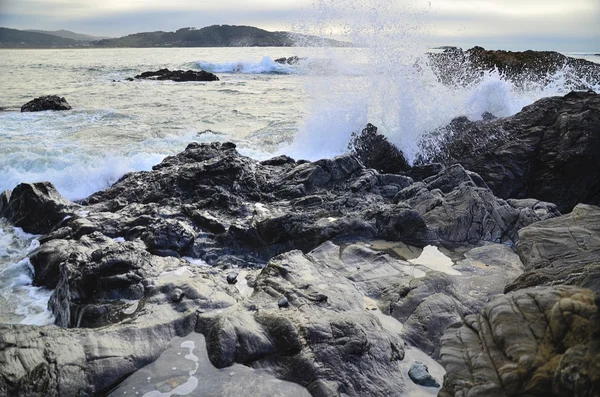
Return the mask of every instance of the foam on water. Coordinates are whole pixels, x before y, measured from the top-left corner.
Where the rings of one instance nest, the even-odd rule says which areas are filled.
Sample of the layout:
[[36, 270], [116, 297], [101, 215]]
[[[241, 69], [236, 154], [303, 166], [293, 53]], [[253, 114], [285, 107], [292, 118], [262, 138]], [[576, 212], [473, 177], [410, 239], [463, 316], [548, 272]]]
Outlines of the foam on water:
[[19, 228], [13, 228], [0, 219], [0, 323], [17, 323], [37, 325], [53, 324], [54, 318], [47, 308], [47, 304], [52, 292], [44, 288], [32, 286], [33, 268], [27, 254], [39, 247], [39, 241], [35, 239], [36, 236], [24, 232]]
[[251, 61], [245, 61], [229, 62], [215, 63], [201, 60], [196, 63], [198, 67], [203, 70], [215, 73], [232, 73], [255, 74], [292, 74], [296, 69], [290, 65], [277, 63], [270, 56], [264, 56], [259, 62]]

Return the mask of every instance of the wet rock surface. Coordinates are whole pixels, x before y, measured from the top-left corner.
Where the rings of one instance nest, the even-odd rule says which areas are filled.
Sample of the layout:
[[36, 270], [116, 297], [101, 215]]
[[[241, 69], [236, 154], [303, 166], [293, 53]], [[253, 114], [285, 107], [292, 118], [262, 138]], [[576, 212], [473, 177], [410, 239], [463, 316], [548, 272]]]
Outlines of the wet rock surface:
[[557, 52], [549, 51], [530, 51], [517, 52], [498, 50], [488, 50], [477, 46], [464, 51], [454, 47], [445, 49], [443, 53], [429, 54], [430, 64], [440, 80], [446, 84], [459, 85], [466, 85], [479, 80], [486, 71], [491, 72], [496, 71], [506, 79], [511, 81], [518, 86], [526, 84], [537, 83], [543, 86], [553, 81], [553, 77], [558, 73], [562, 73], [564, 82], [580, 90], [587, 90], [600, 79], [600, 65], [586, 60], [569, 57]]
[[517, 247], [517, 251], [525, 267], [525, 273], [509, 284], [505, 290], [510, 291], [540, 285], [552, 285], [561, 284], [572, 285], [590, 289], [596, 292], [600, 292], [600, 207], [580, 204], [570, 213], [552, 220], [537, 223], [521, 230], [519, 234], [522, 238]]
[[591, 171], [600, 169], [600, 158], [596, 155], [600, 149], [600, 95], [590, 92], [573, 92], [561, 97], [544, 98], [526, 107], [514, 116], [487, 121], [471, 121], [463, 117], [456, 119], [448, 126], [433, 133], [423, 141], [422, 162], [436, 162], [448, 165], [459, 163], [465, 168], [479, 174], [496, 196], [507, 199], [534, 198], [555, 203], [561, 212], [567, 213], [578, 203], [600, 205], [600, 180], [597, 172]]
[[408, 373], [411, 379], [415, 383], [423, 386], [432, 387], [440, 387], [439, 383], [429, 374], [427, 366], [420, 362], [416, 362], [416, 363], [412, 365]]
[[[49, 183], [22, 184], [0, 195], [0, 215], [31, 233], [43, 234], [29, 261], [35, 270], [34, 285], [54, 289], [49, 305], [59, 327], [0, 326], [0, 395], [99, 395], [143, 390], [162, 394], [193, 387], [196, 395], [224, 395], [227, 382], [200, 381], [193, 372], [196, 364], [223, 380], [233, 371], [229, 384], [254, 386], [277, 380], [295, 383], [272, 389], [288, 395], [310, 395], [314, 397], [409, 396], [433, 395], [438, 390], [422, 370], [424, 365], [439, 382], [444, 372], [434, 359], [440, 359], [448, 371], [441, 396], [456, 396], [492, 394], [511, 396], [537, 390], [554, 395], [592, 396], [597, 387], [598, 316], [594, 293], [581, 287], [597, 289], [598, 207], [578, 205], [572, 213], [561, 217], [556, 205], [530, 198], [504, 199], [494, 196], [494, 183], [465, 166], [448, 162], [396, 171], [364, 167], [365, 159], [353, 154], [308, 163], [281, 156], [261, 162], [240, 155], [232, 143], [191, 144], [180, 154], [166, 158], [151, 171], [127, 174], [111, 187], [74, 204], [61, 197]], [[557, 100], [585, 110], [591, 95], [547, 99], [550, 109]], [[167, 372], [169, 363], [175, 362], [178, 348], [188, 365]], [[579, 132], [588, 123], [573, 123]], [[149, 376], [156, 382], [142, 383]], [[559, 122], [550, 120], [549, 129]]]
[[564, 286], [523, 289], [497, 298], [485, 306], [480, 314], [467, 316], [463, 325], [447, 331], [442, 340], [441, 359], [447, 371], [439, 397], [458, 396], [597, 396], [600, 392], [600, 332], [600, 313], [597, 306], [600, 301], [590, 290]]
[[218, 77], [212, 73], [202, 70], [198, 71], [188, 70], [187, 71], [179, 70], [159, 69], [161, 70], [144, 72], [135, 76], [135, 79], [162, 80], [170, 80], [176, 82], [203, 81], [219, 81]]
[[51, 110], [57, 111], [66, 110], [71, 110], [72, 108], [69, 104], [64, 97], [60, 97], [55, 95], [51, 95], [49, 96], [44, 96], [36, 98], [29, 102], [25, 104], [21, 107], [21, 112], [33, 112]]

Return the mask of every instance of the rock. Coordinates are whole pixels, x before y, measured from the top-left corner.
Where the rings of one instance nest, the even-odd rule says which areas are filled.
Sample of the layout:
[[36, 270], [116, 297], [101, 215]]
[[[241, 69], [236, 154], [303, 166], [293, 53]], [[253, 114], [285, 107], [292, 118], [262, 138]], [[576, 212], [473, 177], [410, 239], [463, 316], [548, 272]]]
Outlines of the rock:
[[428, 387], [438, 387], [441, 385], [429, 374], [427, 366], [420, 362], [415, 362], [410, 368], [408, 374], [412, 381], [417, 384]]
[[241, 393], [253, 396], [308, 397], [312, 395], [303, 387], [295, 383], [279, 380], [263, 370], [255, 369], [239, 364], [235, 364], [223, 371], [212, 366], [208, 358], [205, 338], [202, 334], [192, 333], [182, 338], [176, 338], [171, 341], [167, 350], [162, 353], [158, 360], [138, 371], [127, 379], [115, 390], [111, 392], [110, 396], [137, 395], [144, 395], [148, 393], [174, 393], [176, 389], [172, 383], [185, 385], [185, 395], [192, 397], [218, 396], [223, 397], [238, 397]]
[[238, 273], [237, 272], [234, 272], [227, 274], [227, 280], [228, 284], [236, 284], [237, 282]]
[[474, 47], [465, 51], [458, 48], [450, 48], [441, 53], [429, 54], [429, 62], [434, 72], [443, 83], [462, 86], [481, 80], [485, 72], [498, 71], [504, 79], [509, 80], [518, 86], [523, 86], [528, 83], [535, 82], [544, 86], [554, 82], [553, 76], [561, 73], [561, 78], [575, 89], [586, 90], [600, 78], [600, 65], [586, 60], [566, 56], [557, 52], [543, 51], [530, 51], [516, 52], [497, 50], [486, 50], [481, 47]]
[[10, 200], [11, 192], [10, 190], [6, 190], [1, 193], [0, 194], [0, 217], [4, 217], [4, 211], [8, 208], [8, 204]]
[[286, 308], [290, 306], [288, 299], [285, 297], [283, 297], [279, 299], [278, 303], [278, 307], [281, 308]]
[[519, 231], [520, 240], [517, 246], [517, 251], [525, 267], [525, 272], [505, 287], [507, 292], [535, 286], [564, 284], [588, 288], [596, 292], [600, 292], [600, 207], [578, 204], [570, 214], [536, 223]]
[[[303, 385], [317, 397], [334, 396], [342, 389], [347, 396], [401, 396], [405, 387], [406, 379], [402, 373], [404, 350], [398, 336], [384, 327], [376, 315], [365, 309], [365, 297], [354, 282], [346, 277], [345, 269], [352, 269], [350, 262], [345, 263], [341, 248], [331, 243], [326, 244], [307, 256], [297, 250], [273, 258], [257, 277], [251, 298], [256, 310], [249, 311], [240, 307], [221, 313], [206, 313], [199, 316], [196, 330], [206, 336], [206, 344], [210, 361], [218, 368], [227, 367], [235, 362], [275, 372], [281, 377]], [[293, 302], [284, 310], [278, 309], [284, 293], [286, 302]], [[379, 277], [383, 283], [386, 275], [373, 272], [372, 276]], [[398, 268], [392, 274], [409, 277]], [[322, 299], [325, 291], [328, 300]], [[355, 255], [348, 253], [348, 260]]]
[[351, 151], [364, 166], [374, 169], [382, 173], [399, 173], [403, 171], [407, 171], [410, 167], [402, 151], [388, 141], [386, 137], [377, 133], [377, 127], [371, 124], [369, 124], [359, 133], [353, 133], [349, 147]]
[[88, 395], [104, 395], [109, 392], [128, 374], [154, 361], [167, 346], [168, 342], [176, 336], [188, 334], [193, 326], [193, 312], [173, 317], [163, 310], [155, 311], [155, 320], [139, 321], [99, 330], [69, 330], [57, 327], [45, 327], [22, 325], [0, 325], [0, 394], [8, 396], [29, 396], [34, 397]]
[[36, 98], [29, 102], [25, 104], [21, 107], [21, 112], [33, 112], [51, 110], [59, 111], [60, 110], [71, 110], [72, 108], [65, 99], [64, 97], [60, 97], [55, 95], [49, 96], [44, 96]]
[[515, 116], [487, 121], [470, 121], [465, 118], [454, 119], [450, 125], [435, 132], [422, 141], [422, 157], [419, 162], [439, 162], [448, 166], [459, 162], [468, 170], [478, 173], [499, 198], [534, 198], [555, 203], [561, 212], [567, 213], [578, 203], [600, 205], [600, 180], [597, 173], [581, 171], [600, 169], [600, 159], [596, 154], [600, 149], [600, 95], [582, 92], [573, 92], [561, 97], [545, 98], [525, 107]]
[[480, 314], [467, 316], [464, 325], [448, 330], [442, 339], [441, 360], [447, 371], [439, 396], [526, 396], [596, 396], [600, 390], [600, 314], [598, 307], [600, 300], [589, 290], [564, 286], [524, 289], [501, 296], [486, 304]]
[[287, 58], [285, 57], [275, 59], [274, 62], [282, 64], [293, 65], [297, 64], [301, 61], [307, 59], [305, 58], [301, 58], [297, 56], [292, 56]]
[[[553, 205], [532, 200], [505, 201], [496, 198], [479, 176], [459, 166], [449, 167], [415, 184], [409, 177], [367, 169], [351, 154], [313, 162], [279, 159], [262, 163], [240, 155], [232, 143], [191, 144], [181, 153], [166, 158], [151, 171], [126, 174], [110, 188], [90, 196], [77, 205], [62, 199], [50, 184], [22, 184], [4, 198], [3, 215], [12, 222], [21, 222], [32, 233], [47, 233], [39, 238], [41, 246], [31, 257], [36, 285], [55, 289], [48, 304], [65, 339], [79, 335], [100, 338], [108, 331], [116, 341], [102, 338], [98, 347], [83, 346], [85, 356], [64, 357], [65, 362], [78, 376], [58, 375], [62, 367], [52, 365], [62, 353], [51, 349], [43, 353], [30, 349], [31, 340], [0, 345], [0, 375], [12, 371], [14, 360], [2, 367], [2, 358], [34, 353], [37, 358], [0, 386], [14, 395], [26, 395], [40, 385], [73, 379], [59, 395], [104, 395], [125, 377], [155, 359], [178, 332], [181, 322], [205, 335], [208, 358], [219, 369], [236, 363], [262, 369], [278, 378], [299, 383], [317, 397], [346, 396], [400, 396], [406, 391], [408, 367], [415, 359], [404, 361], [403, 336], [433, 355], [439, 348], [439, 336], [450, 323], [478, 310], [489, 297], [479, 287], [501, 292], [507, 276], [516, 276], [507, 258], [480, 269], [476, 263], [488, 257], [474, 252], [449, 275], [436, 276], [427, 263], [416, 265], [357, 244], [363, 240], [383, 239], [392, 244], [405, 241], [421, 247], [433, 243], [450, 246], [498, 241], [513, 244], [518, 228], [557, 215]], [[157, 346], [131, 359], [130, 346], [118, 347], [131, 337], [146, 338], [139, 343], [150, 343], [154, 331], [159, 334]], [[230, 266], [243, 267], [253, 281], [244, 287], [245, 278], [233, 286], [226, 281]], [[439, 376], [436, 362], [426, 356], [419, 359]], [[418, 319], [427, 319], [432, 331], [425, 333]], [[405, 329], [395, 318], [406, 317]], [[7, 333], [15, 339], [18, 326]], [[88, 350], [95, 352], [90, 364]]]
[[538, 220], [551, 218], [560, 215], [555, 206], [547, 203], [514, 200], [508, 202], [496, 198], [477, 175], [469, 172], [457, 164], [433, 176], [400, 191], [394, 199], [409, 206], [421, 214], [431, 234], [430, 241], [467, 242], [473, 243], [483, 240], [501, 243], [515, 243], [518, 238], [517, 232], [521, 228]]
[[148, 71], [135, 76], [135, 79], [165, 80], [171, 80], [175, 82], [202, 81], [219, 81], [218, 77], [212, 73], [202, 70], [198, 71], [188, 70], [187, 71], [179, 70], [170, 71], [169, 69], [161, 69], [157, 71]]
[[[30, 184], [20, 184], [14, 189], [10, 195], [3, 193], [2, 198], [2, 205], [3, 209], [0, 214], [6, 218], [14, 225], [23, 228], [25, 232], [41, 234], [49, 232], [68, 216], [71, 216], [79, 206], [63, 198], [50, 183], [45, 182]], [[7, 198], [10, 198], [7, 205], [6, 203]]]

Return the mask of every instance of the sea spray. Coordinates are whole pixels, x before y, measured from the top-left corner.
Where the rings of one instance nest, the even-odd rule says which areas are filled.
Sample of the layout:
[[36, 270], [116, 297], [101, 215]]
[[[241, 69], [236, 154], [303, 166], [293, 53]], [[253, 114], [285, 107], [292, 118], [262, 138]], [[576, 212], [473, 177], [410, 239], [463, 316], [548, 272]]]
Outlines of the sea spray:
[[[304, 33], [329, 34], [343, 34], [359, 46], [350, 56], [343, 52], [343, 59], [339, 58], [340, 53], [332, 50], [329, 55], [335, 59], [332, 64], [339, 65], [338, 74], [316, 74], [313, 78], [305, 79], [307, 92], [310, 99], [309, 111], [299, 126], [299, 131], [292, 143], [281, 146], [280, 151], [295, 157], [313, 160], [345, 153], [352, 132], [359, 131], [370, 121], [393, 143], [402, 149], [409, 161], [413, 162], [419, 152], [419, 142], [425, 134], [447, 124], [455, 117], [464, 116], [478, 121], [486, 111], [500, 118], [512, 115], [541, 97], [565, 94], [578, 86], [573, 77], [573, 71], [566, 67], [540, 80], [512, 82], [495, 70], [481, 70], [477, 72], [478, 79], [458, 78], [459, 84], [447, 84], [431, 65], [427, 49], [431, 1], [413, 2], [411, 6], [379, 0], [368, 2], [353, 0], [330, 0], [318, 2], [307, 19], [295, 27]], [[346, 75], [345, 70], [362, 70], [359, 74]], [[598, 88], [598, 82], [589, 85]]]

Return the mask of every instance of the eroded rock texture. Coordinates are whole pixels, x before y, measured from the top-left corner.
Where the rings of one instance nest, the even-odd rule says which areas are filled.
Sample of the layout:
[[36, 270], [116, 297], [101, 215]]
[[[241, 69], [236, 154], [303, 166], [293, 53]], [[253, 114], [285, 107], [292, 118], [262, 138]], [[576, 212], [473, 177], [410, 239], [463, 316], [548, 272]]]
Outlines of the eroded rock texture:
[[508, 285], [506, 290], [510, 291], [540, 285], [548, 285], [565, 284], [588, 288], [596, 292], [600, 291], [600, 207], [580, 204], [574, 208], [572, 212], [556, 219], [539, 222], [522, 229], [519, 233], [521, 239], [517, 246], [517, 251], [525, 267], [525, 273]]
[[598, 306], [600, 299], [589, 290], [563, 286], [553, 287], [541, 287], [521, 290], [497, 298], [485, 306], [480, 314], [467, 316], [464, 325], [447, 331], [442, 340], [441, 360], [448, 372], [439, 397], [518, 396], [565, 396], [588, 397], [600, 395], [600, 316]]
[[447, 165], [459, 163], [465, 168], [479, 174], [496, 196], [503, 198], [531, 198], [556, 203], [561, 213], [569, 212], [577, 203], [600, 204], [600, 179], [596, 170], [600, 169], [600, 157], [596, 155], [600, 149], [600, 95], [590, 92], [572, 92], [562, 97], [544, 98], [524, 108], [514, 116], [487, 121], [470, 121], [464, 117], [453, 120], [450, 125], [433, 133], [423, 141], [422, 161], [440, 162]]

